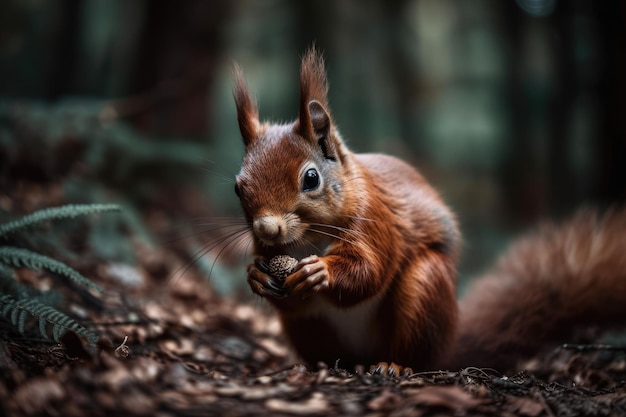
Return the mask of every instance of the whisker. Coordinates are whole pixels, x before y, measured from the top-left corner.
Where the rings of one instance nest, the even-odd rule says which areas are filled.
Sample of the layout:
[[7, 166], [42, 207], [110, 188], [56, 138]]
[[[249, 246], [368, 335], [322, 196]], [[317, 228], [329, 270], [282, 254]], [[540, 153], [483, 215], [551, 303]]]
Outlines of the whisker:
[[364, 217], [356, 216], [347, 216], [351, 219], [362, 221], [375, 222], [377, 222], [377, 220]]
[[[320, 227], [325, 227], [342, 232], [352, 238], [352, 239], [337, 235], [337, 234], [313, 228], [309, 228], [308, 231], [328, 236], [347, 243], [358, 246], [363, 244], [360, 238], [366, 235], [366, 233], [359, 230], [350, 229], [334, 225], [315, 223], [310, 223], [311, 226]], [[377, 253], [384, 258], [388, 258], [388, 256], [379, 248], [373, 245], [365, 245], [369, 248]], [[401, 253], [401, 257], [406, 259], [408, 255]]]
[[[356, 238], [363, 236], [365, 236], [363, 232], [358, 230], [350, 229], [338, 226], [326, 224], [316, 223], [310, 223], [311, 226], [320, 227], [325, 227], [333, 229], [341, 232]], [[339, 238], [339, 235], [335, 237]]]
[[[191, 238], [213, 233], [217, 233], [218, 234], [217, 238], [224, 235], [229, 233], [224, 233], [224, 231], [235, 228], [239, 231], [239, 228], [248, 228], [247, 224], [240, 223], [240, 224], [235, 223], [231, 224], [219, 224], [215, 223], [215, 227], [208, 228], [204, 228], [190, 232], [180, 236], [166, 240], [168, 244], [176, 243]], [[205, 226], [211, 225], [209, 222]]]
[[233, 183], [234, 185], [235, 179], [227, 175], [208, 169], [209, 168], [200, 167], [199, 169], [209, 174], [213, 177], [226, 181], [229, 183]]
[[[309, 229], [309, 231], [320, 234], [328, 236], [358, 247], [364, 244], [359, 239], [355, 238], [352, 240], [330, 233], [315, 229]], [[388, 257], [378, 248], [374, 246], [366, 245], [366, 246], [374, 251], [384, 258]], [[346, 231], [349, 232], [355, 232], [353, 231]]]
[[348, 233], [353, 232], [363, 233], [360, 231], [340, 226], [332, 225], [333, 224], [315, 223], [308, 223], [311, 225], [319, 227], [325, 227], [337, 230]]
[[217, 223], [218, 220], [222, 222], [233, 223], [246, 223], [246, 220], [242, 217], [222, 216], [224, 217], [209, 216], [204, 217], [196, 217], [189, 220], [192, 222], [196, 222]]
[[314, 252], [320, 253], [322, 252], [320, 248], [312, 242], [311, 242], [306, 239], [302, 237], [298, 237], [292, 244], [292, 246], [307, 246], [313, 249]]
[[352, 244], [354, 244], [358, 241], [352, 241], [348, 239], [338, 235], [328, 232], [323, 231], [316, 229], [311, 228], [307, 230], [309, 231], [320, 234], [326, 236]]
[[227, 235], [218, 236], [204, 243], [198, 248], [193, 251], [189, 260], [184, 263], [172, 276], [172, 278], [177, 277], [179, 279], [195, 264], [203, 257], [221, 245], [223, 246], [215, 257], [210, 270], [211, 273], [219, 257], [235, 242], [237, 242], [245, 236], [249, 231], [247, 226], [232, 232]]
[[226, 251], [230, 251], [228, 253], [233, 250], [235, 250], [240, 243], [242, 239], [245, 240], [250, 240], [245, 238], [245, 235], [249, 232], [248, 228], [237, 233], [237, 235], [231, 236], [229, 241], [224, 245], [223, 245], [214, 258], [209, 271], [209, 279], [211, 278], [213, 270], [217, 262], [222, 255]]
[[239, 221], [241, 222], [210, 222], [196, 223], [192, 226], [199, 227], [216, 226], [213, 228], [217, 229], [221, 227], [236, 227], [240, 226], [244, 227], [248, 227], [249, 225], [248, 223], [244, 221]]
[[[204, 166], [200, 166], [197, 168], [211, 175], [212, 176], [219, 178], [223, 180], [226, 180], [230, 183], [234, 183], [235, 181], [234, 175], [226, 174]], [[211, 165], [216, 165], [216, 161], [207, 160], [206, 162]]]
[[362, 176], [353, 176], [348, 179], [342, 181], [341, 184], [342, 186], [349, 183], [349, 182], [357, 180], [363, 180], [366, 178]]
[[236, 228], [242, 227], [243, 228], [249, 228], [248, 223], [244, 222], [233, 222], [229, 223], [221, 222], [209, 222], [205, 223], [199, 223], [193, 226], [199, 229], [205, 231], [211, 232], [212, 231], [217, 231], [221, 229]]

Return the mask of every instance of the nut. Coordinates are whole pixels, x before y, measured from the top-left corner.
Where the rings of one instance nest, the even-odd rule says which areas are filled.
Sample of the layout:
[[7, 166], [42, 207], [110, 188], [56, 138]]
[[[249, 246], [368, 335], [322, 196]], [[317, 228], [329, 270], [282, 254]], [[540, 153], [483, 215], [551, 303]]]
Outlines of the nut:
[[298, 263], [298, 260], [288, 255], [279, 255], [274, 257], [270, 260], [268, 264], [269, 274], [273, 277], [278, 279], [283, 280], [289, 275], [290, 275]]

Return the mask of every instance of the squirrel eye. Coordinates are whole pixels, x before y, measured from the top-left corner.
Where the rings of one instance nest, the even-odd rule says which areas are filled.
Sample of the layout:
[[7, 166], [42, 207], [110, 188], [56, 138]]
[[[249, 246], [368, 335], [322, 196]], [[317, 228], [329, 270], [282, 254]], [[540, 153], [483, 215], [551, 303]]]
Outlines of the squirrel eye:
[[304, 175], [302, 189], [305, 192], [312, 191], [318, 188], [320, 184], [320, 178], [319, 174], [315, 168], [309, 168]]

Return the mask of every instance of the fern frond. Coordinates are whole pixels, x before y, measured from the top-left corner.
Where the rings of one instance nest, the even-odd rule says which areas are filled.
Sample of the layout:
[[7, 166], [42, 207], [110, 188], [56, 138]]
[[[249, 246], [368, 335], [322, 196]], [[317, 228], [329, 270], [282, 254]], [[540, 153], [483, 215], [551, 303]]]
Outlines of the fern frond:
[[35, 270], [45, 269], [50, 271], [67, 277], [78, 283], [95, 289], [102, 292], [102, 288], [78, 272], [67, 265], [61, 262], [46, 256], [24, 249], [9, 247], [0, 247], [0, 263], [10, 266], [19, 267], [26, 267]]
[[97, 342], [98, 336], [63, 313], [49, 306], [42, 304], [36, 299], [28, 299], [16, 300], [9, 295], [0, 295], [0, 306], [3, 317], [10, 320], [11, 324], [16, 327], [20, 333], [24, 334], [26, 319], [31, 316], [39, 319], [39, 331], [43, 337], [49, 338], [47, 330], [50, 325], [52, 326], [52, 336], [57, 343], [65, 333], [70, 330], [80, 335], [85, 337], [92, 343]]
[[11, 280], [13, 277], [13, 269], [10, 267], [0, 262], [0, 281], [5, 280]]
[[121, 211], [121, 206], [114, 204], [86, 204], [82, 205], [68, 205], [57, 207], [43, 209], [32, 213], [10, 222], [0, 225], [0, 237], [2, 237], [35, 224], [50, 220], [66, 218], [71, 218], [83, 215], [105, 212]]

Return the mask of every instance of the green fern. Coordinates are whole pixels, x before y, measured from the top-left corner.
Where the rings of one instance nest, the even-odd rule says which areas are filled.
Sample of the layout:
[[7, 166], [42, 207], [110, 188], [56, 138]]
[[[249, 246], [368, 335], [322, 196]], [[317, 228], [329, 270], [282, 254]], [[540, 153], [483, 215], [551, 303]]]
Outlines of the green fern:
[[[0, 246], [0, 315], [9, 321], [20, 333], [24, 333], [28, 317], [36, 317], [39, 321], [39, 332], [46, 338], [50, 337], [48, 331], [51, 327], [51, 334], [53, 339], [58, 342], [67, 331], [75, 331], [78, 335], [85, 336], [93, 344], [99, 337], [63, 313], [44, 303], [51, 300], [50, 291], [36, 296], [32, 291], [27, 291], [14, 280], [12, 274], [13, 268], [25, 267], [36, 270], [44, 269], [66, 277], [80, 284], [102, 291], [100, 287], [67, 265], [50, 257], [36, 253], [26, 249], [7, 246]], [[40, 210], [10, 222], [0, 225], [0, 239], [7, 238], [12, 234], [23, 232], [26, 228], [43, 222], [57, 219], [70, 218], [88, 214], [121, 210], [119, 206], [111, 204], [91, 204], [89, 205], [68, 205]]]
[[16, 300], [9, 295], [2, 295], [0, 298], [0, 314], [7, 319], [9, 319], [12, 325], [16, 327], [20, 333], [24, 333], [26, 321], [29, 317], [34, 317], [38, 319], [39, 323], [39, 330], [42, 336], [46, 338], [50, 338], [48, 331], [49, 326], [52, 326], [52, 337], [57, 343], [67, 331], [73, 331], [79, 335], [85, 337], [92, 343], [97, 342], [98, 336], [63, 313], [51, 307], [41, 303], [35, 298]]
[[56, 219], [71, 218], [94, 213], [121, 211], [120, 206], [113, 204], [86, 204], [84, 205], [67, 205], [58, 207], [48, 208], [37, 211], [5, 224], [0, 225], [0, 237], [4, 237], [11, 233], [42, 222]]
[[8, 266], [19, 267], [26, 267], [35, 270], [45, 269], [50, 271], [67, 277], [80, 284], [88, 286], [101, 292], [102, 288], [75, 270], [63, 263], [46, 256], [35, 253], [25, 249], [21, 249], [13, 247], [4, 247], [0, 246], [0, 265], [4, 264]]

